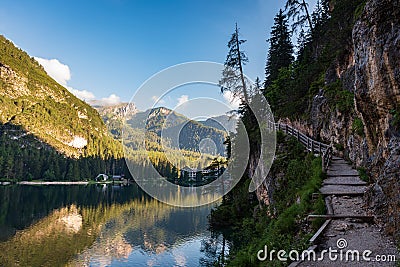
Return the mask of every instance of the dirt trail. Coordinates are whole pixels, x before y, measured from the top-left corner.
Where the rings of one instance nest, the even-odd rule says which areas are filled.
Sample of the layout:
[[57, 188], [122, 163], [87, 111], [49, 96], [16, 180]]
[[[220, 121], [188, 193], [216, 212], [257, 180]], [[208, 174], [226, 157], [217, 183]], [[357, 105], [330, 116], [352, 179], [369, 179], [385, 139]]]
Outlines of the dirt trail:
[[[334, 157], [327, 172], [327, 177], [320, 191], [327, 198], [327, 202], [330, 206], [332, 210], [333, 216], [344, 215], [352, 216], [354, 218], [333, 218], [317, 240], [316, 256], [320, 259], [323, 250], [337, 250], [337, 252], [331, 252], [332, 258], [338, 257], [336, 260], [331, 260], [327, 251], [325, 253], [322, 261], [309, 261], [307, 260], [292, 266], [395, 266], [399, 266], [400, 256], [398, 251], [391, 237], [386, 236], [381, 228], [367, 218], [373, 218], [366, 206], [363, 200], [363, 195], [367, 187], [365, 182], [360, 179], [357, 172], [341, 158]], [[389, 258], [394, 256], [398, 262], [378, 262], [379, 259]], [[359, 261], [353, 259], [357, 259], [357, 251], [359, 254]], [[369, 256], [367, 250], [371, 251]]]

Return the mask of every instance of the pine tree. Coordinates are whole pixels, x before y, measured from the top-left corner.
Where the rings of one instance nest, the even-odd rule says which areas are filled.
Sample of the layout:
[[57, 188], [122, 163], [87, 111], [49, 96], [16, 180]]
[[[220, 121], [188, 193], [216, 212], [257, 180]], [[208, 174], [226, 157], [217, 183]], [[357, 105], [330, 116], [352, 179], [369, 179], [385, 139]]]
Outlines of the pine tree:
[[259, 77], [257, 76], [255, 80], [255, 81], [254, 85], [256, 90], [261, 90], [262, 86], [261, 85], [261, 81]]
[[309, 10], [308, 9], [308, 3], [304, 0], [287, 0], [285, 7], [285, 8], [288, 12], [287, 14], [289, 18], [292, 18], [294, 22], [292, 26], [293, 26], [293, 29], [302, 28], [307, 22], [311, 32], [313, 32], [313, 25]]
[[301, 29], [297, 39], [297, 59], [298, 61], [302, 61], [304, 58], [305, 49], [307, 44], [310, 40], [310, 35], [305, 32], [304, 29]]
[[248, 62], [248, 59], [244, 52], [242, 51], [240, 46], [247, 41], [239, 38], [239, 30], [236, 23], [235, 30], [231, 37], [230, 42], [229, 40], [228, 45], [229, 51], [226, 60], [224, 64], [225, 67], [223, 71], [221, 80], [218, 82], [221, 88], [221, 92], [228, 91], [232, 92], [235, 97], [240, 97], [243, 95], [245, 104], [249, 102], [249, 96], [243, 71], [243, 65]]
[[322, 35], [322, 31], [326, 23], [329, 19], [330, 18], [329, 11], [329, 4], [327, 0], [317, 0], [316, 6], [315, 9], [312, 14], [313, 27], [314, 29], [313, 33], [313, 37], [317, 37]]
[[271, 31], [271, 36], [269, 40], [270, 44], [265, 71], [266, 78], [264, 87], [267, 88], [278, 76], [280, 68], [288, 67], [292, 62], [294, 58], [293, 55], [293, 46], [291, 42], [291, 35], [288, 28], [288, 24], [287, 19], [285, 15], [281, 9], [277, 15], [276, 15], [274, 24]]

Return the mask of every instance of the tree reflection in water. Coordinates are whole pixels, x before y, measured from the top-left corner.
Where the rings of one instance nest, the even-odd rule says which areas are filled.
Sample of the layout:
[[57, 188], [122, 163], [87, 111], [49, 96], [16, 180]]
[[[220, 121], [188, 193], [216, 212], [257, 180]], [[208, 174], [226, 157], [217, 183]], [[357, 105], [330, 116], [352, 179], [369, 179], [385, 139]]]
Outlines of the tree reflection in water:
[[[195, 208], [180, 208], [167, 205], [148, 197], [139, 189], [134, 186], [119, 188], [109, 186], [105, 189], [101, 187], [92, 186], [82, 187], [61, 186], [55, 187], [35, 187], [17, 186], [9, 189], [0, 188], [0, 200], [9, 200], [1, 203], [0, 227], [7, 228], [13, 228], [17, 230], [13, 236], [0, 243], [0, 266], [58, 266], [111, 265], [116, 261], [124, 261], [143, 260], [145, 264], [152, 264], [166, 266], [175, 265], [179, 266], [204, 265], [217, 261], [222, 262], [227, 250], [225, 242], [221, 236], [213, 236], [206, 230], [208, 225], [207, 217], [211, 208], [217, 204]], [[13, 198], [20, 197], [25, 200], [25, 194], [30, 194], [32, 198], [40, 201], [33, 203], [24, 203]], [[17, 228], [22, 226], [12, 223], [18, 215], [24, 217], [24, 225], [30, 225], [22, 229]], [[195, 255], [197, 263], [193, 263], [192, 255]], [[30, 211], [30, 217], [25, 211]], [[30, 224], [27, 217], [31, 218]]]
[[201, 252], [205, 255], [200, 258], [199, 262], [200, 266], [212, 267], [217, 266], [224, 266], [224, 264], [229, 252], [229, 245], [225, 238], [223, 233], [216, 232], [212, 232], [210, 237], [202, 240], [201, 245]]

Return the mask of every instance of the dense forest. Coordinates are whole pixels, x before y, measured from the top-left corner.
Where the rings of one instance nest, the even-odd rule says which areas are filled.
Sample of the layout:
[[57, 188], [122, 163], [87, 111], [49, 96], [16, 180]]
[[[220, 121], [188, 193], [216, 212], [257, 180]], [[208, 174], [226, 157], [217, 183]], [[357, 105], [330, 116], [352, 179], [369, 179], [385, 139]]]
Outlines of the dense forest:
[[90, 180], [95, 178], [99, 173], [116, 174], [127, 173], [124, 160], [120, 158], [114, 158], [112, 157], [105, 159], [96, 156], [84, 157], [78, 159], [68, 157], [61, 153], [55, 150], [50, 146], [36, 139], [36, 137], [23, 131], [8, 127], [9, 130], [0, 132], [0, 172], [3, 174], [0, 180], [9, 181], [30, 181], [34, 180], [55, 181], [71, 181]]
[[[350, 84], [346, 84], [346, 77], [341, 78], [335, 77], [334, 72], [335, 67], [345, 61], [352, 47], [352, 29], [365, 4], [365, 1], [327, 1], [323, 0], [318, 2], [311, 16], [311, 23], [307, 28], [301, 27], [295, 23], [290, 30], [288, 15], [280, 11], [276, 16], [269, 40], [270, 44], [266, 66], [265, 94], [277, 118], [309, 119], [313, 99], [322, 89], [328, 98], [329, 103], [336, 104], [332, 108], [336, 108], [343, 112], [350, 111], [353, 107], [354, 94]], [[292, 30], [299, 32], [296, 46], [291, 43]]]

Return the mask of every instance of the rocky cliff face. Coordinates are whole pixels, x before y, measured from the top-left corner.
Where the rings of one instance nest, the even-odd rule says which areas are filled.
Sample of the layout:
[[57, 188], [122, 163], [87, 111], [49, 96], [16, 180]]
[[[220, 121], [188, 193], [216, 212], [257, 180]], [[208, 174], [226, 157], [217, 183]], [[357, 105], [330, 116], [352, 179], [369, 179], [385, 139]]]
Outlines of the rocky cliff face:
[[108, 121], [110, 119], [131, 119], [138, 111], [136, 107], [133, 103], [122, 103], [117, 105], [111, 106], [94, 106], [102, 117], [104, 121]]
[[[361, 18], [356, 24], [353, 30], [353, 37], [355, 56], [355, 102], [357, 111], [363, 121], [367, 140], [370, 152], [373, 153], [381, 147], [387, 147], [391, 136], [396, 135], [396, 130], [391, 127], [391, 121], [393, 118], [391, 111], [396, 109], [400, 100], [400, 6], [399, 1], [383, 0], [374, 0], [367, 3]], [[388, 158], [387, 152], [383, 157]]]
[[370, 0], [365, 5], [358, 20], [354, 25], [352, 34], [353, 48], [345, 61], [340, 63], [334, 63], [326, 75], [325, 81], [329, 83], [339, 77], [344, 89], [354, 93], [354, 110], [342, 113], [337, 109], [332, 108], [333, 104], [329, 103], [322, 90], [314, 97], [311, 110], [310, 131], [314, 137], [336, 144], [336, 152], [352, 161], [356, 167], [366, 167], [374, 183], [366, 197], [370, 206], [375, 210], [379, 220], [385, 224], [386, 231], [400, 239], [400, 135], [399, 127], [400, 109], [400, 2], [396, 0]]
[[385, 223], [387, 232], [400, 239], [400, 138], [399, 124], [397, 125], [396, 119], [400, 105], [400, 2], [396, 0], [372, 0], [367, 3], [361, 16], [353, 30], [353, 36], [355, 60], [355, 84], [354, 82], [356, 112], [363, 121], [366, 142], [368, 147], [369, 158], [367, 164], [372, 176], [376, 183], [371, 189], [368, 196], [369, 204], [374, 208], [381, 220]]

